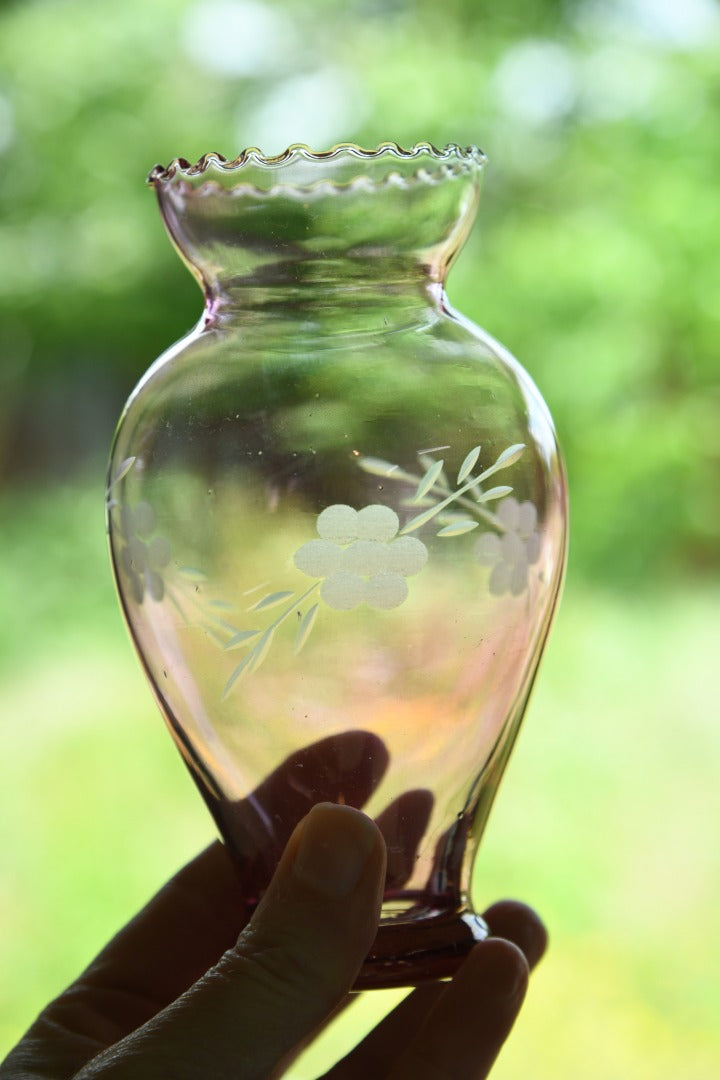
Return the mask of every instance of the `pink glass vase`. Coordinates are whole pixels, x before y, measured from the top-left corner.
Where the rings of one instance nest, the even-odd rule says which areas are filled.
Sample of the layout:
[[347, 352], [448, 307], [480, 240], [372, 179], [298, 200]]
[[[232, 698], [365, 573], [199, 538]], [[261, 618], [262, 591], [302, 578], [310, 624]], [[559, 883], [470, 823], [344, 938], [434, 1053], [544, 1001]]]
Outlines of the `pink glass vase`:
[[445, 293], [445, 278], [472, 225], [485, 157], [475, 148], [382, 145], [370, 152], [346, 144], [322, 154], [297, 145], [275, 158], [250, 149], [231, 162], [211, 153], [192, 166], [180, 159], [150, 175], [170, 238], [204, 291], [205, 307], [198, 325], [153, 364], [131, 396], [118, 426], [109, 469], [108, 520], [111, 555], [124, 617], [168, 726], [237, 863], [252, 911], [296, 822], [319, 800], [360, 806], [379, 821], [390, 855], [381, 926], [357, 986], [405, 985], [450, 974], [469, 947], [487, 931], [473, 908], [470, 868], [521, 720], [559, 595], [566, 549], [566, 485], [550, 415], [531, 379], [501, 346], [450, 308]]

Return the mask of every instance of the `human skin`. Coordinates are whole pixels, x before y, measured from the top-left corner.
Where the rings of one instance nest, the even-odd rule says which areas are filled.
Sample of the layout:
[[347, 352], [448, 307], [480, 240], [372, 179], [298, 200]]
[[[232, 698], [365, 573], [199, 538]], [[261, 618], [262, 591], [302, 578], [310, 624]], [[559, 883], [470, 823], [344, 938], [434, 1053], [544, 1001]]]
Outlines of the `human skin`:
[[[0, 1068], [0, 1080], [247, 1080], [276, 1078], [323, 1023], [343, 1004], [376, 934], [386, 870], [386, 845], [378, 825], [358, 809], [321, 802], [293, 830], [272, 880], [251, 920], [247, 921], [239, 877], [222, 844], [213, 844], [179, 872], [105, 948], [73, 985], [49, 1004]], [[504, 900], [484, 913], [493, 935], [473, 948], [452, 980], [419, 986], [325, 1077], [335, 1080], [374, 1077], [390, 1080], [468, 1080], [487, 1076], [512, 1026], [526, 992], [528, 973], [546, 949], [546, 933], [536, 914], [523, 904]]]

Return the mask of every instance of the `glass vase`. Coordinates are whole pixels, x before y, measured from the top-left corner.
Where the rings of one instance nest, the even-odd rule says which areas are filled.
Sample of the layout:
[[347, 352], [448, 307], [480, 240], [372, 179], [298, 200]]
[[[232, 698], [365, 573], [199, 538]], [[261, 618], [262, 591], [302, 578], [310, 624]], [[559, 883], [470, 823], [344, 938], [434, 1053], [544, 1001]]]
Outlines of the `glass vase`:
[[116, 434], [109, 469], [107, 511], [111, 558], [125, 620], [167, 724], [238, 866], [252, 912], [297, 821], [319, 800], [352, 803], [376, 818], [388, 843], [388, 869], [380, 930], [357, 987], [402, 986], [449, 975], [486, 928], [472, 906], [471, 871], [476, 849], [523, 714], [558, 598], [566, 550], [566, 484], [549, 412], [528, 375], [500, 345], [450, 308], [445, 292], [445, 278], [474, 221], [484, 157], [476, 148], [382, 145], [369, 152], [348, 144], [319, 154], [297, 144], [275, 158], [250, 148], [232, 162], [211, 153], [192, 166], [181, 158], [149, 174], [169, 236], [203, 290], [205, 306], [197, 327], [152, 364], [127, 403]]

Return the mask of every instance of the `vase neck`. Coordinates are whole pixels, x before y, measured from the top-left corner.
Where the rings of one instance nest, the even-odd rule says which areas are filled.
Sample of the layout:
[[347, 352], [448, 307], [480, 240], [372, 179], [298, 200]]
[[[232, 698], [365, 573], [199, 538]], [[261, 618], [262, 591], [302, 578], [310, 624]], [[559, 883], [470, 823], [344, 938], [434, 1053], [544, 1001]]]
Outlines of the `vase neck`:
[[445, 304], [443, 287], [426, 282], [412, 282], [406, 279], [389, 286], [357, 281], [352, 287], [342, 284], [325, 287], [320, 284], [249, 284], [206, 291], [205, 313], [200, 325], [204, 328], [240, 328], [247, 339], [258, 332], [265, 341], [269, 337], [280, 340], [301, 332], [306, 339], [315, 335], [326, 338], [340, 334], [347, 340], [350, 335], [386, 333], [433, 322]]
[[391, 294], [419, 300], [440, 288], [471, 227], [476, 212], [482, 156], [453, 148], [441, 152], [424, 146], [408, 152], [393, 150], [366, 153], [347, 146], [327, 155], [313, 155], [304, 148], [293, 148], [279, 159], [260, 159], [253, 150], [231, 165], [213, 155], [194, 166], [179, 162], [151, 174], [167, 230], [179, 253], [204, 288], [209, 306], [246, 308], [369, 303]]

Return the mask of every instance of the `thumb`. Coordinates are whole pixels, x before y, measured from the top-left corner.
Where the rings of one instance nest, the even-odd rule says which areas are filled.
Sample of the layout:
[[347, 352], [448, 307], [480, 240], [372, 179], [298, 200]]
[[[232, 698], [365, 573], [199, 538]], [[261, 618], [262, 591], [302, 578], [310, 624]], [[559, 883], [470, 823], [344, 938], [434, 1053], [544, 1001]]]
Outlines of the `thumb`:
[[95, 1060], [78, 1075], [77, 1080], [157, 1080], [158, 1075], [171, 1080], [191, 1080], [210, 1075], [215, 1080], [258, 1080], [264, 1078], [330, 1014], [352, 985], [376, 934], [385, 874], [385, 845], [375, 824], [361, 812], [347, 806], [317, 804], [293, 832], [269, 888], [235, 946], [187, 992], [142, 1027]]

